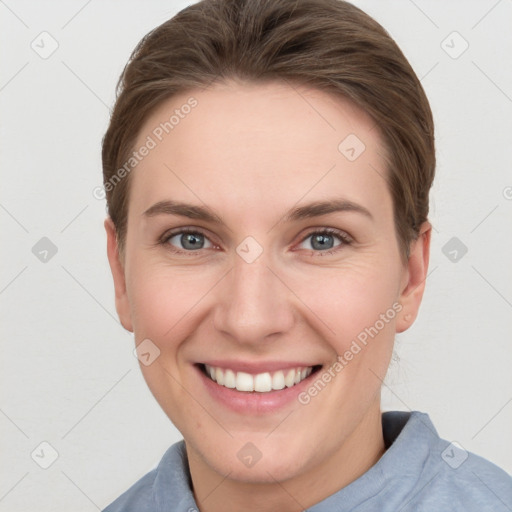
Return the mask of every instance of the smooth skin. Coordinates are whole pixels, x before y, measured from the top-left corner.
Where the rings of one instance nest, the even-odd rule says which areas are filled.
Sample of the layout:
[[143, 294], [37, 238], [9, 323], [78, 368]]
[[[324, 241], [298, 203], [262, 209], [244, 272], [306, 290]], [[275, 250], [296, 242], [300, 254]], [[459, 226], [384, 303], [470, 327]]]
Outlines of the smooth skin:
[[[359, 477], [378, 461], [385, 451], [381, 422], [380, 389], [391, 359], [395, 334], [407, 330], [415, 320], [423, 294], [429, 259], [431, 225], [425, 221], [405, 263], [401, 258], [393, 219], [392, 199], [384, 179], [386, 174], [385, 151], [378, 129], [368, 115], [347, 100], [317, 90], [279, 82], [253, 84], [231, 81], [174, 96], [154, 110], [140, 131], [135, 148], [141, 147], [156, 127], [192, 96], [199, 102], [132, 171], [125, 251], [120, 256], [113, 222], [107, 218], [108, 257], [114, 280], [117, 312], [124, 328], [133, 332], [137, 344], [148, 338], [160, 349], [160, 355], [150, 366], [140, 365], [145, 379], [157, 401], [185, 439], [194, 495], [201, 512], [252, 511], [298, 511], [314, 505]], [[194, 364], [215, 359], [297, 361], [329, 367], [363, 330], [374, 324], [395, 303], [402, 309], [306, 406], [295, 400], [274, 414], [242, 415], [215, 402], [207, 392]], [[365, 208], [370, 215], [352, 209], [296, 220], [286, 219], [287, 212], [310, 203], [340, 198]], [[149, 216], [143, 213], [158, 202], [172, 200], [210, 208], [219, 218], [216, 222], [165, 213]], [[356, 134], [366, 149], [352, 162], [337, 147], [349, 134]], [[247, 263], [235, 250], [250, 235], [264, 251], [253, 263]], [[245, 467], [236, 454], [249, 441], [263, 454], [253, 467]], [[177, 231], [188, 227], [197, 233], [192, 247]], [[316, 233], [330, 227], [342, 235], [328, 234], [320, 247]]]

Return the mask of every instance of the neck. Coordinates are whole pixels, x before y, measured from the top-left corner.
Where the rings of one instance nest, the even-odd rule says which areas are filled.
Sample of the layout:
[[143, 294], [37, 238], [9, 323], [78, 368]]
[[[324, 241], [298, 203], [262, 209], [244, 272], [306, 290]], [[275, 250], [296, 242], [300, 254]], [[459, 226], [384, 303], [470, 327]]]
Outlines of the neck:
[[262, 483], [250, 483], [234, 480], [217, 473], [197, 454], [187, 446], [187, 453], [194, 490], [194, 497], [199, 507], [200, 512], [233, 512], [243, 510], [247, 512], [269, 512], [277, 510], [284, 512], [298, 512], [310, 507], [345, 487], [369, 470], [385, 452], [385, 447], [382, 430], [380, 403], [376, 407], [372, 407], [339, 449], [333, 452], [318, 465], [284, 482]]

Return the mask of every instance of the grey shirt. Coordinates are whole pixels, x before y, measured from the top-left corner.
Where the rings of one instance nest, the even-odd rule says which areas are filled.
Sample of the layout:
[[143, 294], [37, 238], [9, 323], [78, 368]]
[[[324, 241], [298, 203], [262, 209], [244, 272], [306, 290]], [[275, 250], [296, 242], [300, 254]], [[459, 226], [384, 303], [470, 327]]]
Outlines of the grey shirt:
[[[307, 512], [343, 512], [347, 511], [368, 512], [372, 511], [387, 512], [442, 512], [453, 511], [476, 512], [512, 512], [512, 477], [495, 465], [479, 456], [465, 450], [457, 444], [441, 439], [427, 414], [417, 411], [410, 412], [390, 411], [382, 414], [382, 422], [386, 451], [374, 466], [347, 486], [309, 508]], [[199, 512], [191, 490], [191, 481], [184, 440], [171, 446], [166, 452], [157, 467], [144, 476], [106, 508], [103, 512]]]

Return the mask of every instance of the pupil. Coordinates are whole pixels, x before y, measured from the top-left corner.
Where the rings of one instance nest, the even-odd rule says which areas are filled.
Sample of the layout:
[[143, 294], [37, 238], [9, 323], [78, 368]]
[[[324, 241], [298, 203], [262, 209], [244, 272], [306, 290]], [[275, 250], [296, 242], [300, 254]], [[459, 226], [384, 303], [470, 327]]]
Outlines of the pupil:
[[[332, 248], [332, 243], [331, 244], [328, 243], [330, 238], [332, 242], [332, 235], [318, 234], [318, 235], [314, 236], [312, 246], [316, 249], [321, 249]], [[318, 247], [314, 247], [317, 242], [319, 245]], [[329, 245], [329, 247], [326, 246]]]
[[181, 240], [181, 241], [184, 247], [188, 249], [196, 249], [201, 248], [200, 245], [201, 245], [201, 241], [198, 235], [190, 233], [182, 235]]

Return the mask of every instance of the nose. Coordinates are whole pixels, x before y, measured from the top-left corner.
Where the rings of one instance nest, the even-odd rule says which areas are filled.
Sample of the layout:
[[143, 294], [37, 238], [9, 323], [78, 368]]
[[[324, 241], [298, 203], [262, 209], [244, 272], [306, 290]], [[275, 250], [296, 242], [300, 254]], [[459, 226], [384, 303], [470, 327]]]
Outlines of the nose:
[[278, 271], [270, 268], [264, 252], [255, 262], [248, 263], [238, 256], [235, 259], [234, 267], [221, 282], [218, 292], [219, 297], [214, 317], [214, 327], [222, 333], [243, 344], [258, 344], [268, 340], [272, 335], [276, 336], [288, 332], [292, 327], [294, 319], [292, 298], [293, 294], [286, 285]]

